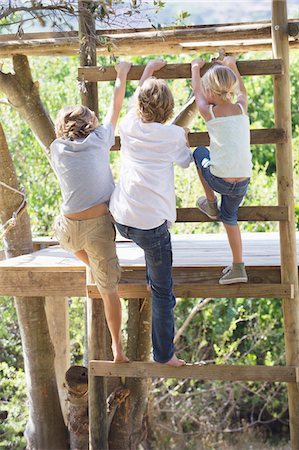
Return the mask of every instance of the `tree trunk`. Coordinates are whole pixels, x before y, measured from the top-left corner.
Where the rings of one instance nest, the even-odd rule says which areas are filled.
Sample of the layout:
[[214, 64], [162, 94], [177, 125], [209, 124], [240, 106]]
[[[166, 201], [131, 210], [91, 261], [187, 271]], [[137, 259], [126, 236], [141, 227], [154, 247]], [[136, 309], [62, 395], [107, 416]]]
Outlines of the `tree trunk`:
[[38, 88], [39, 86], [38, 82], [33, 82], [29, 64], [27, 57], [23, 55], [14, 55], [13, 60], [14, 74], [10, 73], [3, 73], [0, 66], [0, 90], [6, 95], [9, 102], [20, 114], [30, 127], [50, 161], [50, 155], [49, 148], [51, 143], [55, 138], [54, 126], [41, 101]]
[[88, 428], [89, 430], [88, 419], [88, 368], [81, 366], [73, 366], [66, 372], [65, 379], [65, 387], [67, 392], [68, 408], [68, 426], [70, 434], [70, 450], [88, 450], [89, 437]]
[[[25, 433], [29, 449], [40, 450], [46, 449], [58, 450], [67, 449], [67, 430], [64, 424], [63, 417], [61, 412], [56, 382], [54, 364], [54, 350], [50, 337], [44, 305], [45, 299], [38, 297], [17, 297], [15, 301], [22, 341], [29, 405], [29, 419]], [[12, 257], [33, 252], [33, 248], [29, 217], [26, 211], [17, 219], [17, 225], [7, 233], [4, 240], [5, 251], [6, 257]], [[15, 189], [19, 189], [18, 183], [15, 172], [2, 127], [0, 126], [0, 180]], [[20, 204], [21, 196], [1, 185], [0, 192], [0, 219], [2, 223], [7, 221]]]
[[[109, 435], [109, 449], [112, 450], [136, 450], [138, 446], [146, 437], [146, 430], [145, 419], [147, 404], [149, 382], [147, 379], [127, 378], [123, 388], [116, 393], [116, 400], [118, 403], [111, 425]], [[129, 306], [128, 331], [128, 349], [127, 354], [130, 360], [145, 361], [149, 359], [151, 344], [151, 302], [145, 299], [129, 299]]]

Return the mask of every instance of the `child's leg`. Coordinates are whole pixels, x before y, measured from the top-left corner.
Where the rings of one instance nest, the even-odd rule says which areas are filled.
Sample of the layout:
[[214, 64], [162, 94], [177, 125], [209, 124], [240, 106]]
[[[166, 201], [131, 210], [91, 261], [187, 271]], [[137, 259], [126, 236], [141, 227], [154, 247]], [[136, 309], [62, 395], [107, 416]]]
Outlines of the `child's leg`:
[[121, 339], [121, 305], [117, 290], [120, 277], [120, 269], [116, 252], [115, 239], [115, 231], [110, 214], [99, 218], [86, 221], [86, 230], [84, 230], [85, 240], [84, 248], [89, 261], [89, 265], [95, 282], [103, 300], [105, 314], [112, 341], [112, 349], [114, 357], [114, 362], [128, 362], [127, 357], [123, 354]]
[[[220, 218], [223, 223], [227, 233], [228, 239], [232, 253], [233, 261], [232, 267], [228, 268], [224, 271], [224, 274], [219, 281], [220, 284], [229, 284], [239, 282], [247, 282], [248, 280], [243, 260], [242, 247], [242, 242], [240, 230], [237, 222], [238, 214], [238, 209], [244, 197], [247, 187], [246, 182], [242, 184], [237, 182], [234, 196], [234, 192], [233, 194], [234, 185], [223, 180], [219, 182], [220, 189], [223, 193], [227, 190], [228, 195], [222, 193], [222, 197], [220, 209]], [[242, 191], [241, 195], [237, 195], [235, 194]], [[242, 185], [238, 188], [238, 184]]]
[[194, 159], [197, 169], [198, 175], [202, 184], [206, 197], [209, 202], [214, 202], [216, 198], [215, 192], [208, 183], [209, 175], [209, 167], [210, 155], [209, 150], [205, 147], [197, 147], [193, 154]]
[[117, 228], [122, 235], [131, 239], [144, 250], [147, 268], [147, 277], [150, 281], [152, 296], [152, 336], [154, 359], [155, 361], [177, 367], [186, 364], [183, 360], [178, 359], [174, 353], [174, 346], [173, 342], [174, 336], [174, 316], [173, 311], [175, 304], [175, 299], [172, 289], [172, 252], [169, 232], [166, 223], [152, 230], [141, 230], [117, 224]]
[[224, 224], [224, 226], [226, 230], [233, 257], [233, 263], [239, 263], [243, 262], [242, 251], [242, 243], [240, 230], [238, 224], [234, 225]]
[[105, 315], [112, 340], [112, 349], [114, 357], [114, 362], [128, 362], [128, 359], [125, 355], [122, 349], [121, 334], [121, 324], [122, 320], [121, 305], [119, 297], [117, 292], [111, 293], [101, 293], [102, 299], [103, 299]]
[[80, 250], [74, 253], [76, 257], [82, 261], [88, 266], [89, 266], [89, 261], [88, 256], [85, 250]]

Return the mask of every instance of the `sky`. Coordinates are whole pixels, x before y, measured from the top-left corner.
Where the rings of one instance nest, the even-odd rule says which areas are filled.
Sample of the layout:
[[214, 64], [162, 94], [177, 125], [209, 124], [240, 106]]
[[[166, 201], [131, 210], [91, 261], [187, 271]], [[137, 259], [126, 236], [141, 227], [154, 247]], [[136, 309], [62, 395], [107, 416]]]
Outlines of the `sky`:
[[[115, 28], [142, 27], [147, 27], [152, 25], [156, 27], [175, 24], [178, 14], [182, 11], [188, 12], [190, 16], [182, 22], [177, 24], [192, 25], [243, 22], [251, 21], [266, 20], [271, 20], [271, 0], [171, 0], [164, 0], [165, 6], [157, 15], [153, 9], [148, 8], [153, 4], [153, 0], [139, 0], [146, 12], [135, 16], [134, 20], [128, 18], [124, 21], [123, 16], [115, 21], [110, 27]], [[24, 32], [54, 31], [47, 26], [42, 28], [37, 21], [29, 22], [25, 21], [22, 26]], [[288, 0], [288, 18], [299, 18], [299, 0]], [[77, 29], [77, 19], [70, 20], [68, 17], [67, 22], [72, 25], [73, 29]], [[146, 14], [150, 16], [150, 21], [144, 19]], [[11, 31], [12, 33], [17, 31], [17, 24]], [[6, 2], [8, 0], [0, 0], [0, 5]], [[107, 28], [107, 25], [103, 24], [100, 28]], [[7, 33], [7, 30], [3, 30], [2, 33]], [[63, 25], [61, 29], [67, 29]], [[24, 5], [28, 1], [24, 0]], [[59, 31], [56, 27], [55, 31]]]
[[[163, 8], [156, 19], [163, 25], [173, 23], [176, 15], [179, 11], [184, 10], [189, 12], [190, 16], [187, 20], [187, 24], [207, 24], [235, 22], [242, 22], [260, 20], [271, 20], [271, 0], [234, 0], [236, 1], [226, 0], [209, 1], [203, 0], [166, 0], [165, 8]], [[299, 18], [299, 0], [288, 0], [288, 18]]]

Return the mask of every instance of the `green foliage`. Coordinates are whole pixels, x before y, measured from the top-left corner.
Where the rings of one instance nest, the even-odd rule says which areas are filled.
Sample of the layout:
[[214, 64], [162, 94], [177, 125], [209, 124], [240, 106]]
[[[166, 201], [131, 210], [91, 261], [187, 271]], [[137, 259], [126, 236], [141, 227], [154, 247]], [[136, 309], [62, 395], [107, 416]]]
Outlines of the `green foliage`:
[[26, 446], [23, 434], [28, 417], [27, 408], [25, 407], [26, 403], [25, 376], [24, 372], [21, 369], [17, 369], [5, 362], [0, 362], [0, 415], [1, 419], [0, 436], [0, 450], [24, 450]]
[[[194, 380], [185, 380], [181, 384], [173, 380], [158, 383], [154, 392], [155, 424], [156, 434], [159, 438], [159, 449], [199, 449], [199, 434], [205, 450], [216, 448], [212, 435], [222, 442], [223, 431], [235, 427], [243, 429], [246, 423], [256, 424], [258, 416], [262, 410], [261, 423], [268, 421], [268, 429], [282, 433], [286, 432], [286, 392], [284, 384], [204, 383]], [[219, 299], [211, 302], [194, 318], [179, 344], [180, 355], [191, 361], [205, 360], [209, 362], [243, 364], [284, 364], [284, 354], [281, 304], [279, 300]], [[27, 126], [13, 109], [0, 104], [0, 114], [19, 179], [25, 187], [29, 200], [29, 211], [34, 235], [48, 235], [51, 231], [52, 223], [59, 210], [61, 196], [58, 184], [48, 162]], [[26, 419], [24, 384], [20, 338], [12, 299], [2, 298], [0, 302], [1, 323], [0, 328], [1, 411], [8, 411], [9, 417], [0, 426], [1, 443], [3, 437], [7, 449], [12, 448], [19, 450], [24, 447], [22, 434]], [[77, 81], [78, 57], [65, 58], [32, 58], [30, 62], [34, 79], [39, 80], [41, 97], [53, 121], [62, 106], [81, 102]], [[254, 169], [248, 192], [244, 201], [245, 205], [277, 205], [274, 145], [253, 146]], [[272, 82], [270, 77], [256, 78], [251, 77], [245, 80], [249, 98], [249, 114], [253, 128], [272, 127], [274, 123]], [[297, 102], [299, 95], [299, 56], [292, 53], [291, 64], [293, 124], [294, 174], [296, 198], [296, 224], [299, 231], [299, 118]], [[175, 182], [178, 207], [194, 207], [197, 198], [203, 192], [194, 166], [186, 170], [175, 167]], [[78, 364], [82, 362], [84, 330], [84, 299], [75, 298], [70, 301], [70, 323], [72, 362]], [[175, 224], [172, 233], [206, 233], [225, 232], [220, 223]], [[191, 94], [190, 81], [174, 80], [169, 83], [175, 95], [177, 113]], [[108, 108], [114, 83], [103, 83], [99, 88], [100, 120], [104, 118]], [[181, 299], [176, 306], [177, 329], [181, 326], [193, 307], [195, 299]], [[241, 231], [277, 231], [277, 223], [265, 222], [240, 223]], [[116, 180], [119, 172], [119, 152], [111, 152], [111, 163]], [[192, 57], [166, 55], [167, 62], [189, 62]], [[128, 82], [123, 115], [128, 100], [136, 88], [136, 82]], [[194, 122], [192, 131], [203, 131], [206, 127], [199, 115]], [[131, 57], [133, 64], [141, 64], [152, 58]], [[110, 64], [109, 58], [99, 58], [98, 64]], [[184, 437], [177, 446], [180, 432]], [[219, 424], [219, 416], [226, 418]], [[188, 443], [188, 448], [183, 445], [183, 441]], [[6, 71], [10, 66], [6, 63]]]

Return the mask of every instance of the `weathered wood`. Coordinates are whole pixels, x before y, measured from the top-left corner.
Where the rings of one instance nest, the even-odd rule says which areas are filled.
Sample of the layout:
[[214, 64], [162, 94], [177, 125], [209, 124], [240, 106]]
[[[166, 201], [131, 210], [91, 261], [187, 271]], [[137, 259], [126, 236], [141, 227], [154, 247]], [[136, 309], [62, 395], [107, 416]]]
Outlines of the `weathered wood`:
[[[270, 60], [240, 61], [236, 62], [241, 75], [266, 75], [281, 74], [283, 71], [282, 59], [274, 59]], [[78, 80], [83, 81], [95, 82], [102, 81], [111, 81], [116, 79], [116, 72], [114, 66], [100, 66], [96, 67], [78, 67]], [[157, 78], [168, 79], [186, 79], [191, 78], [191, 63], [186, 63], [182, 64], [168, 64], [154, 74]], [[144, 70], [145, 66], [143, 65], [136, 65], [131, 67], [127, 79], [130, 80], [139, 80]], [[203, 75], [212, 65], [212, 63], [206, 63], [204, 67], [200, 70]]]
[[191, 364], [176, 368], [154, 362], [131, 362], [127, 364], [118, 364], [108, 361], [104, 361], [90, 360], [89, 369], [92, 376], [118, 376], [142, 378], [174, 378], [179, 379], [190, 378], [200, 380], [250, 381], [292, 382], [296, 381], [296, 366], [259, 366], [219, 365]]
[[[292, 120], [291, 113], [288, 35], [287, 0], [272, 0], [272, 26], [273, 48], [273, 57], [284, 59], [284, 75], [274, 76], [274, 102], [275, 122], [276, 126], [286, 129], [287, 142], [283, 144], [276, 144], [276, 159], [278, 190], [278, 204], [282, 206], [288, 206], [292, 212], [289, 221], [280, 222], [281, 277], [283, 283], [294, 283], [295, 295], [291, 305], [289, 301], [283, 301], [284, 330], [286, 355], [286, 364], [299, 366], [299, 301], [296, 245], [296, 232], [294, 208], [294, 193], [292, 143]], [[288, 392], [291, 442], [292, 450], [297, 450], [299, 446], [299, 395], [297, 384], [293, 382], [288, 384]]]
[[89, 435], [88, 432], [89, 428], [88, 415], [88, 368], [81, 366], [71, 366], [65, 374], [65, 389], [67, 393], [68, 415], [68, 427], [70, 438], [70, 450], [88, 450]]
[[294, 37], [292, 38], [298, 39], [299, 37], [299, 22], [292, 22], [288, 24], [288, 32], [289, 36]]
[[[284, 143], [286, 140], [286, 135], [284, 130], [280, 128], [273, 128], [271, 129], [254, 129], [250, 130], [250, 140], [251, 144], [265, 144]], [[207, 132], [190, 132], [189, 135], [189, 139], [190, 147], [196, 147], [202, 145], [209, 146], [210, 142], [209, 136]], [[114, 151], [120, 149], [120, 137], [116, 135], [115, 145], [110, 149]]]
[[[90, 1], [82, 0], [78, 0], [79, 20], [79, 36], [80, 48], [79, 53], [80, 61], [80, 65], [89, 66], [93, 66], [97, 64], [96, 42], [95, 19], [90, 8], [92, 6]], [[98, 117], [98, 93], [97, 84], [92, 82], [85, 82], [81, 87], [80, 93], [81, 95], [81, 103], [91, 109]]]
[[[218, 284], [217, 285], [201, 284], [199, 279], [198, 283], [190, 283], [187, 278], [184, 284], [178, 284], [174, 285], [174, 292], [176, 297], [181, 298], [203, 297], [226, 298], [280, 298], [287, 297], [292, 299], [294, 296], [294, 292], [293, 285], [283, 284], [261, 284], [241, 283], [223, 286]], [[124, 284], [120, 283], [119, 288], [119, 293], [120, 297], [127, 298], [150, 297], [150, 293], [147, 291], [145, 281], [141, 284]], [[87, 293], [95, 298], [102, 298], [95, 285], [87, 285]]]
[[[107, 385], [105, 377], [93, 378], [89, 371], [89, 379], [88, 383], [89, 387], [88, 397], [89, 411], [89, 450], [95, 450], [99, 449], [108, 450], [108, 426], [106, 402], [107, 398]], [[102, 301], [98, 299], [92, 298], [87, 294], [87, 319], [88, 341], [88, 359], [98, 359], [102, 360], [106, 358], [106, 332], [104, 306]], [[92, 281], [91, 273], [88, 269], [87, 274], [87, 284]]]
[[[97, 51], [97, 56], [111, 56], [111, 53], [115, 56], [132, 56], [136, 55], [145, 56], [151, 55], [180, 54], [217, 53], [217, 49], [225, 47], [226, 53], [246, 53], [250, 51], [271, 51], [272, 46], [271, 39], [260, 41], [239, 41], [228, 43], [224, 41], [220, 41], [203, 43], [199, 42], [171, 44], [166, 42], [156, 43], [154, 41], [152, 45], [143, 46], [137, 45], [129, 48], [124, 45], [112, 49], [112, 53], [110, 47], [102, 46], [98, 44]], [[47, 41], [39, 40], [41, 41], [23, 42], [15, 41], [15, 42], [0, 44], [0, 58], [11, 58], [12, 55], [19, 54], [30, 56], [77, 56], [79, 49], [78, 39], [76, 38], [70, 41], [66, 39], [53, 42], [51, 40]], [[299, 40], [289, 40], [289, 46], [290, 50], [295, 50], [299, 48]]]
[[54, 347], [55, 361], [54, 359], [56, 379], [60, 402], [61, 408], [66, 425], [67, 423], [66, 398], [66, 392], [64, 386], [65, 374], [70, 365], [70, 341], [69, 318], [68, 311], [69, 307], [68, 303], [69, 301], [67, 297], [57, 296], [47, 296], [45, 299], [45, 308], [51, 341], [52, 341]]
[[[239, 209], [238, 217], [238, 221], [281, 221], [289, 219], [289, 210], [287, 207], [275, 206], [252, 206], [248, 207], [244, 206]], [[181, 222], [187, 223], [190, 222], [213, 222], [213, 220], [208, 218], [205, 214], [198, 210], [198, 208], [177, 208], [177, 217], [176, 222], [180, 223]]]
[[[155, 31], [151, 28], [147, 29], [113, 30], [97, 30], [97, 54], [102, 55], [116, 55], [120, 56], [172, 54], [207, 52], [216, 52], [218, 47], [225, 47], [227, 52], [235, 52], [257, 50], [271, 50], [271, 44], [270, 21], [262, 22], [185, 27], [165, 28]], [[17, 38], [13, 35], [0, 35], [0, 57], [9, 57], [13, 54], [42, 55], [77, 55], [79, 50], [78, 32], [71, 31], [67, 32], [25, 33], [21, 38]], [[290, 48], [299, 48], [299, 42], [290, 38]], [[291, 24], [297, 20], [288, 20]], [[141, 46], [140, 39], [143, 41]]]

